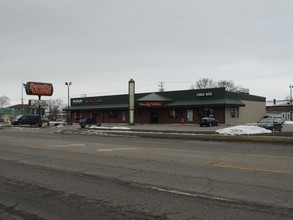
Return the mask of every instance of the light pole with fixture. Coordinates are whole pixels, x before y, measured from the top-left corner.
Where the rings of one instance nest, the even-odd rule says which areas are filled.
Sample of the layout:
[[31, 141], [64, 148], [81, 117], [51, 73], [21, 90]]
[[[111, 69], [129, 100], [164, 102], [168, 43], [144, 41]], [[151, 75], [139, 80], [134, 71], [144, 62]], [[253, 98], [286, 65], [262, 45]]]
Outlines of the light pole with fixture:
[[71, 124], [71, 120], [70, 107], [70, 99], [69, 92], [69, 88], [72, 84], [72, 82], [65, 82], [65, 84], [68, 88], [68, 107], [67, 111], [68, 109], [67, 114], [67, 122], [69, 126]]
[[292, 89], [293, 85], [289, 85], [290, 91], [290, 119], [292, 122], [293, 117], [292, 119]]

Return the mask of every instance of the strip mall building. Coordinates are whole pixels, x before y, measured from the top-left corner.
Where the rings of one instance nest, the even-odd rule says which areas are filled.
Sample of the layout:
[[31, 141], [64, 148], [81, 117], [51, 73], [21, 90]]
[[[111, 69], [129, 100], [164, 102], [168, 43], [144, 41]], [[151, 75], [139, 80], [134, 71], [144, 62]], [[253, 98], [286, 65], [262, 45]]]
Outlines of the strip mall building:
[[[257, 122], [266, 114], [266, 99], [263, 97], [242, 93], [225, 91], [225, 88], [214, 88], [212, 89], [188, 90], [147, 93], [134, 94], [135, 106], [134, 122], [139, 124], [156, 123], [184, 123], [197, 124], [203, 116], [214, 116], [220, 123], [232, 125]], [[129, 123], [129, 94], [118, 95], [76, 98], [72, 98], [70, 109], [72, 122], [77, 122], [81, 118], [95, 118], [98, 123]]]

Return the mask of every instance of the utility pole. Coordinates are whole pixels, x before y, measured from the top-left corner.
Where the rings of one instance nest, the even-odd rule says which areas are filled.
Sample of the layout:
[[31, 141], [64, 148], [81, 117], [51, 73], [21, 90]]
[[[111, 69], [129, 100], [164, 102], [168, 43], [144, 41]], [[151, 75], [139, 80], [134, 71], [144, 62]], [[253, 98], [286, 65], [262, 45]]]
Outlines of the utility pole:
[[158, 84], [159, 88], [159, 92], [164, 92], [164, 82], [159, 82], [159, 86]]

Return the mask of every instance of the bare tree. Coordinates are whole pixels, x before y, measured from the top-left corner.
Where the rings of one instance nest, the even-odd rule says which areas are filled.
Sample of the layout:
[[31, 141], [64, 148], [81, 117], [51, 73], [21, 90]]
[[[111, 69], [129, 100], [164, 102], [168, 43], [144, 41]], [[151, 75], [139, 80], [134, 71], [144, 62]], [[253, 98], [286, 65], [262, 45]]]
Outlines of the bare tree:
[[64, 103], [63, 105], [63, 100], [59, 99], [53, 99], [52, 101], [51, 99], [51, 104], [52, 106], [56, 106], [63, 107]]
[[221, 80], [217, 82], [217, 87], [223, 87], [228, 91], [236, 92], [237, 91], [239, 86], [235, 86], [234, 82], [230, 80], [230, 81], [225, 80]]
[[63, 100], [59, 99], [55, 99], [51, 100], [49, 107], [49, 119], [52, 120], [56, 120], [58, 117], [58, 113], [59, 115], [62, 111], [63, 106], [64, 108]]
[[211, 79], [207, 78], [202, 78], [198, 80], [197, 80], [194, 85], [191, 85], [191, 89], [201, 89], [210, 88], [214, 88], [216, 87], [216, 83]]
[[198, 89], [215, 88], [223, 87], [228, 91], [234, 92], [249, 93], [249, 89], [240, 86], [236, 86], [233, 81], [229, 80], [220, 80], [216, 82], [214, 80], [207, 78], [201, 78], [193, 85], [191, 85], [191, 89]]
[[1, 96], [0, 99], [0, 108], [4, 108], [2, 107], [6, 106], [10, 104], [10, 99], [6, 96]]

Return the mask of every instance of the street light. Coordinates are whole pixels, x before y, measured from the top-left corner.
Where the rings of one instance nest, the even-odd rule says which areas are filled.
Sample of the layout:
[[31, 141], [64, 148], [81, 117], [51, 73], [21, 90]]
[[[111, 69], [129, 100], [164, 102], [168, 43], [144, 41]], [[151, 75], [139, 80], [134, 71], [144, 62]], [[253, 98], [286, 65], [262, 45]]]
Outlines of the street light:
[[68, 108], [67, 117], [67, 121], [68, 125], [71, 124], [71, 114], [69, 114], [70, 110], [70, 103], [69, 92], [69, 88], [72, 84], [72, 82], [65, 82], [65, 84], [68, 88]]
[[293, 86], [291, 85], [289, 85], [290, 91], [290, 119], [292, 122], [292, 88]]

